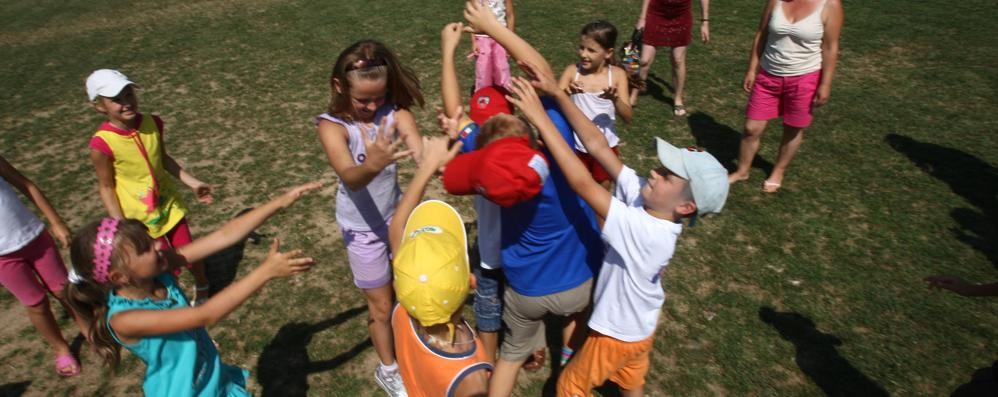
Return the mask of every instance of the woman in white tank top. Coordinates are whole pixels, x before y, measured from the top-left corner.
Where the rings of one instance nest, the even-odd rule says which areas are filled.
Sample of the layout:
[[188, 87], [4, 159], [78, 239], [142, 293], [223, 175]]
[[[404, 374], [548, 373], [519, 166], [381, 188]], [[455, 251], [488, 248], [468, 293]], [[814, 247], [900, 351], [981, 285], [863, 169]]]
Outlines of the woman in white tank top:
[[827, 103], [837, 62], [839, 37], [843, 21], [843, 11], [841, 0], [769, 0], [754, 39], [749, 65], [743, 84], [745, 91], [750, 93], [744, 132], [740, 146], [737, 170], [728, 176], [731, 183], [748, 179], [752, 161], [758, 151], [760, 139], [770, 118], [783, 117], [784, 133], [773, 170], [763, 183], [762, 191], [773, 194], [779, 190], [787, 167], [803, 140], [803, 131], [812, 121], [812, 110]]

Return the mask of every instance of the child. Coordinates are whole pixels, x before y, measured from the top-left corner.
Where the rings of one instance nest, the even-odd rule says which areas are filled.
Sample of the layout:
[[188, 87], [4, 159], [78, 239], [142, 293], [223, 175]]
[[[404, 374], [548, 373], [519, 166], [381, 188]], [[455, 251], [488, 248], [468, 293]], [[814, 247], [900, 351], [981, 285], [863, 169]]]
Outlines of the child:
[[51, 236], [45, 232], [45, 226], [17, 197], [13, 187], [32, 200], [49, 221], [52, 232], [65, 248], [69, 245], [70, 231], [40, 189], [0, 155], [0, 219], [4, 220], [0, 228], [0, 282], [26, 307], [29, 319], [55, 352], [55, 367], [58, 374], [66, 377], [78, 375], [82, 368], [72, 353], [58, 326], [49, 305], [46, 289], [73, 315], [78, 325], [85, 335], [87, 327], [81, 318], [68, 308], [64, 299], [63, 288], [67, 280], [67, 272]]
[[716, 213], [722, 209], [728, 192], [726, 170], [712, 155], [694, 148], [679, 149], [657, 138], [660, 166], [652, 170], [647, 181], [638, 177], [635, 171], [623, 165], [613, 152], [600, 132], [554, 82], [553, 77], [534, 72], [534, 85], [555, 98], [588, 150], [617, 182], [612, 196], [583, 171], [579, 160], [558, 135], [558, 131], [545, 112], [530, 82], [520, 78], [514, 81], [512, 90], [516, 98], [511, 100], [539, 130], [552, 155], [564, 171], [571, 187], [605, 220], [601, 234], [608, 249], [593, 292], [594, 306], [589, 323], [591, 331], [583, 346], [559, 377], [557, 388], [559, 396], [589, 396], [592, 389], [610, 379], [619, 385], [626, 395], [641, 396], [655, 330], [665, 296], [659, 277], [671, 258], [682, 227], [681, 219], [699, 214]]
[[[510, 73], [507, 54], [506, 50], [488, 35], [477, 33], [472, 33], [472, 49], [469, 55], [476, 58], [475, 71], [475, 81], [474, 92], [489, 86], [507, 87], [510, 81]], [[512, 0], [477, 0], [479, 4], [487, 6], [491, 12], [500, 23], [511, 31], [514, 31], [515, 13]]]
[[434, 200], [419, 202], [429, 181], [441, 166], [455, 156], [462, 144], [458, 143], [449, 150], [447, 137], [436, 137], [425, 141], [421, 164], [399, 204], [389, 227], [389, 238], [392, 251], [397, 253], [394, 260], [394, 285], [400, 301], [393, 310], [392, 321], [394, 337], [401, 373], [410, 396], [482, 396], [487, 393], [488, 375], [492, 366], [483, 345], [461, 315], [461, 309], [474, 279], [469, 273], [467, 236], [460, 215], [446, 203]]
[[113, 369], [120, 359], [119, 346], [124, 346], [147, 365], [143, 387], [144, 395], [183, 396], [249, 396], [245, 388], [248, 371], [221, 363], [218, 352], [204, 328], [223, 319], [271, 279], [308, 271], [314, 263], [311, 257], [301, 257], [301, 251], [278, 252], [279, 242], [275, 239], [267, 258], [261, 265], [199, 306], [191, 308], [169, 271], [187, 261], [196, 261], [238, 242], [275, 212], [292, 204], [302, 193], [321, 187], [318, 182], [297, 187], [261, 206], [229, 222], [216, 231], [179, 248], [164, 247], [149, 237], [145, 225], [137, 220], [106, 218], [85, 226], [72, 242], [71, 253], [76, 280], [67, 287], [67, 297], [71, 306], [89, 321], [91, 340], [96, 350]]
[[[190, 229], [185, 215], [188, 210], [182, 201], [169, 175], [177, 178], [193, 190], [199, 202], [208, 204], [213, 201], [211, 186], [199, 180], [185, 170], [168, 154], [163, 137], [163, 121], [157, 116], [147, 117], [139, 112], [138, 100], [134, 91], [135, 84], [117, 70], [101, 69], [91, 73], [86, 82], [87, 93], [94, 109], [107, 117], [90, 140], [90, 156], [98, 177], [100, 198], [110, 217], [118, 219], [135, 219], [147, 225], [150, 236], [178, 249], [191, 241]], [[209, 288], [202, 262], [193, 262], [187, 265], [196, 281], [196, 304], [207, 298]]]
[[[391, 396], [403, 396], [405, 392], [395, 361], [390, 323], [390, 314], [393, 302], [387, 233], [387, 226], [400, 196], [395, 161], [409, 155], [417, 156], [422, 143], [413, 115], [408, 109], [415, 104], [424, 105], [416, 75], [410, 70], [402, 66], [396, 56], [381, 43], [364, 39], [341, 52], [333, 67], [331, 77], [332, 98], [327, 112], [316, 118], [318, 135], [330, 164], [340, 179], [335, 204], [335, 218], [341, 229], [355, 285], [364, 291], [369, 309], [368, 326], [372, 341], [381, 363], [375, 372], [375, 381]], [[401, 141], [405, 142], [408, 150], [400, 150]]]
[[[494, 395], [509, 395], [512, 391], [521, 365], [538, 347], [543, 348], [545, 344], [543, 320], [546, 315], [553, 314], [576, 321], [585, 317], [591, 289], [593, 271], [598, 268], [603, 250], [592, 210], [569, 188], [562, 169], [546, 162], [534, 161], [529, 152], [519, 150], [519, 156], [510, 156], [497, 149], [511, 149], [516, 147], [508, 142], [516, 136], [493, 141], [480, 154], [470, 153], [456, 157], [446, 168], [444, 178], [445, 189], [448, 184], [448, 173], [456, 172], [456, 176], [463, 176], [474, 189], [489, 192], [487, 182], [505, 179], [516, 182], [498, 186], [530, 193], [530, 169], [543, 169], [541, 191], [528, 200], [502, 209], [502, 267], [509, 286], [504, 293], [503, 321], [506, 326], [496, 369], [490, 380], [490, 393]], [[554, 75], [544, 58], [521, 38], [498, 23], [488, 10], [472, 1], [468, 1], [464, 14], [472, 29], [489, 35], [506, 48], [517, 61], [538, 65], [550, 75]], [[573, 327], [570, 320], [562, 335], [567, 347], [576, 348], [577, 334], [584, 336], [584, 327]], [[509, 175], [502, 175], [479, 165], [490, 159], [512, 171]], [[560, 131], [565, 142], [573, 139], [571, 130]], [[519, 130], [521, 135], [531, 136], [528, 125]]]
[[[612, 151], [619, 157], [618, 145], [619, 141], [614, 124], [618, 112], [625, 122], [630, 122], [632, 114], [628, 91], [628, 83], [626, 72], [619, 67], [614, 50], [617, 34], [616, 27], [604, 20], [598, 20], [585, 25], [581, 31], [578, 49], [579, 63], [566, 66], [559, 82], [560, 88], [568, 92], [576, 105], [602, 132], [608, 141]], [[579, 137], [575, 136], [575, 149], [582, 162], [596, 181], [608, 189], [611, 183], [608, 173], [586, 151]]]

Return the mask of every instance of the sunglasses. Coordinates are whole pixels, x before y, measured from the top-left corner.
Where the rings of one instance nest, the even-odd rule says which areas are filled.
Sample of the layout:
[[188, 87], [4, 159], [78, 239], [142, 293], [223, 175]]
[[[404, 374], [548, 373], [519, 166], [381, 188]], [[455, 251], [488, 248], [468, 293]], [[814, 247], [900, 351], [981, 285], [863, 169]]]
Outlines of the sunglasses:
[[347, 65], [344, 72], [349, 72], [355, 70], [359, 70], [371, 68], [379, 66], [386, 66], [387, 64], [384, 60], [378, 59], [365, 59], [361, 58]]

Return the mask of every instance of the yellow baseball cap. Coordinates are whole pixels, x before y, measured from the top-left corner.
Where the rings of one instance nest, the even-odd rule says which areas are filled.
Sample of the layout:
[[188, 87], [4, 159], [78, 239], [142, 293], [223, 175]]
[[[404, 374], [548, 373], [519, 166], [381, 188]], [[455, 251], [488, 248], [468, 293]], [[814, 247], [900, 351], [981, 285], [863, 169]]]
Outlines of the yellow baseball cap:
[[467, 238], [462, 219], [455, 209], [442, 201], [430, 200], [421, 203], [413, 210], [406, 223], [402, 241], [394, 258], [394, 286], [397, 297], [404, 309], [423, 326], [428, 327], [449, 322], [453, 314], [461, 307], [468, 295], [470, 273], [467, 246]]

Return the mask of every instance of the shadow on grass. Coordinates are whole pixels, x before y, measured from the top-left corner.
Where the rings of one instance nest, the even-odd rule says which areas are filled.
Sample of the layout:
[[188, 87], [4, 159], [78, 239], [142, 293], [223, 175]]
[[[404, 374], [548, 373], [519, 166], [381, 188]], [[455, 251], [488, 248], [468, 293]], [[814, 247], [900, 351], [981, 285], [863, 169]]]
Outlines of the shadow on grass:
[[670, 82], [665, 80], [653, 73], [649, 73], [646, 83], [647, 90], [645, 94], [646, 95], [650, 96], [656, 100], [665, 104], [670, 107], [674, 105], [674, 97], [668, 95], [674, 94], [674, 89]]
[[[687, 118], [688, 124], [698, 146], [706, 149], [711, 154], [730, 172], [736, 171], [735, 161], [738, 157], [742, 133], [727, 125], [718, 122], [709, 114], [697, 111], [691, 113]], [[773, 164], [756, 155], [752, 163], [752, 168], [761, 169], [767, 176], [772, 172]]]
[[981, 368], [974, 372], [969, 382], [958, 387], [951, 395], [951, 397], [966, 397], [989, 396], [998, 396], [998, 361], [996, 361], [989, 367]]
[[22, 382], [8, 383], [4, 384], [0, 384], [0, 397], [18, 397], [24, 394], [31, 383], [31, 381], [24, 381]]
[[[209, 283], [210, 288], [209, 292], [211, 297], [229, 285], [234, 281], [237, 274], [239, 264], [244, 256], [245, 243], [247, 239], [254, 244], [259, 244], [265, 236], [264, 236], [253, 231], [243, 240], [204, 259], [205, 273]], [[248, 208], [239, 212], [236, 217], [241, 216], [253, 208]]]
[[312, 361], [309, 356], [308, 347], [313, 336], [317, 333], [345, 322], [367, 310], [365, 305], [349, 309], [329, 319], [312, 324], [297, 322], [289, 323], [282, 326], [270, 343], [265, 347], [258, 360], [258, 380], [263, 390], [262, 396], [307, 396], [309, 388], [307, 378], [309, 374], [332, 370], [344, 364], [365, 350], [373, 346], [370, 338], [365, 339], [348, 350], [330, 359], [318, 361]]
[[926, 173], [946, 183], [953, 192], [963, 197], [977, 208], [973, 209], [959, 207], [952, 210], [951, 215], [961, 228], [952, 230], [956, 238], [985, 254], [996, 268], [998, 265], [998, 189], [998, 169], [977, 157], [956, 149], [925, 142], [921, 142], [906, 136], [895, 134], [887, 134], [884, 139], [893, 149], [909, 158], [915, 165]]
[[782, 338], [793, 343], [796, 348], [796, 363], [803, 372], [829, 396], [887, 396], [886, 391], [854, 367], [838, 353], [836, 346], [843, 344], [836, 336], [818, 331], [812, 320], [798, 313], [792, 312], [778, 312], [769, 307], [760, 307], [759, 312], [760, 319], [777, 330]]

